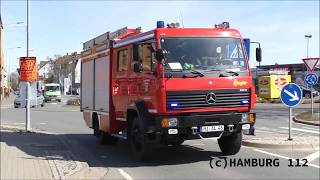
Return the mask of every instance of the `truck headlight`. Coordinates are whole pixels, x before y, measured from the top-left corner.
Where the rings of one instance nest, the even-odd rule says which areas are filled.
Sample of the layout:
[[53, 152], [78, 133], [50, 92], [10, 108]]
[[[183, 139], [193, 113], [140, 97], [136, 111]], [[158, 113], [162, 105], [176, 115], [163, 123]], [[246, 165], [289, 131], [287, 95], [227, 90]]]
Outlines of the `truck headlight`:
[[161, 122], [162, 127], [165, 128], [172, 127], [176, 127], [178, 124], [178, 119], [176, 118], [163, 118]]

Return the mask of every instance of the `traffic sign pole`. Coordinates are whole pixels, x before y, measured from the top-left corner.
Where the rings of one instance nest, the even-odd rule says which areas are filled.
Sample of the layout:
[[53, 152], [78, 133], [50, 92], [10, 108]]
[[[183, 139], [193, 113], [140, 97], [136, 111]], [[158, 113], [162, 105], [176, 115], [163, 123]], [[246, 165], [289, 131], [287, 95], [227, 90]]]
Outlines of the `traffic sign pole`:
[[292, 137], [292, 109], [293, 108], [289, 107], [289, 136], [288, 140], [291, 140], [289, 141], [293, 140]]
[[[29, 95], [30, 87], [30, 83], [31, 82], [27, 81], [26, 90], [27, 88], [26, 101], [27, 101], [26, 104], [26, 131], [29, 132], [30, 132], [31, 129], [30, 128], [30, 99]], [[26, 27], [27, 31], [27, 50], [26, 48], [27, 52], [25, 53], [27, 53], [27, 57], [29, 57], [29, 0], [27, 0], [27, 29]]]
[[317, 84], [319, 77], [318, 79], [318, 75], [312, 72], [308, 72], [305, 76], [304, 81], [306, 85], [310, 88], [311, 104], [311, 113], [313, 117], [314, 111], [314, 104], [313, 91], [312, 87]]
[[311, 114], [313, 118], [314, 110], [313, 111], [314, 108], [313, 95], [312, 85], [311, 87], [310, 85], [311, 99]]
[[289, 107], [289, 136], [288, 140], [293, 140], [292, 137], [292, 116], [293, 118], [292, 111], [292, 107], [294, 107], [301, 103], [302, 99], [302, 92], [301, 88], [297, 85], [293, 83], [288, 83], [290, 84], [285, 85], [282, 90], [281, 93], [280, 98], [283, 104], [284, 104]]

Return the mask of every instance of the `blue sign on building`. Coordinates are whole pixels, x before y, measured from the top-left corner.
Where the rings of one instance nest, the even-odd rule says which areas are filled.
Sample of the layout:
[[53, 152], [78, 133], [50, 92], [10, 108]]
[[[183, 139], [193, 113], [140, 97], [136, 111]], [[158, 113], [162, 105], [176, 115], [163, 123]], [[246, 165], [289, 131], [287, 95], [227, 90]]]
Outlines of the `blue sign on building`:
[[318, 77], [317, 74], [313, 73], [309, 73], [305, 76], [304, 80], [305, 84], [310, 87], [311, 86], [312, 86], [316, 85], [318, 81]]
[[301, 88], [297, 85], [293, 83], [288, 83], [290, 84], [285, 85], [282, 90], [281, 93], [280, 98], [283, 104], [284, 104], [289, 107], [293, 107], [299, 104], [301, 104], [300, 103], [302, 99], [302, 92]]

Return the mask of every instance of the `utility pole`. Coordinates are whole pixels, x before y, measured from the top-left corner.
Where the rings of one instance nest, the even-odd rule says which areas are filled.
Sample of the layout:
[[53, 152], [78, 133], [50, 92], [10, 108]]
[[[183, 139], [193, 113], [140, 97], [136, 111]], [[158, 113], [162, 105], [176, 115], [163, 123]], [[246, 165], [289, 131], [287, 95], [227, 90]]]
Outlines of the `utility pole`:
[[[313, 109], [314, 109], [313, 105], [314, 107], [313, 96], [313, 91], [312, 86], [310, 86], [310, 90], [311, 102], [311, 114], [313, 117], [314, 111]], [[312, 39], [312, 35], [308, 34], [310, 35], [305, 35], [305, 37], [307, 40], [307, 57], [308, 59], [309, 47], [309, 41], [311, 37]]]
[[[30, 132], [30, 123], [31, 125], [30, 120], [30, 82], [27, 81], [26, 84], [26, 132]], [[27, 34], [27, 45], [26, 43], [27, 48], [26, 49], [27, 57], [29, 57], [29, 0], [27, 0], [27, 24], [26, 28]]]

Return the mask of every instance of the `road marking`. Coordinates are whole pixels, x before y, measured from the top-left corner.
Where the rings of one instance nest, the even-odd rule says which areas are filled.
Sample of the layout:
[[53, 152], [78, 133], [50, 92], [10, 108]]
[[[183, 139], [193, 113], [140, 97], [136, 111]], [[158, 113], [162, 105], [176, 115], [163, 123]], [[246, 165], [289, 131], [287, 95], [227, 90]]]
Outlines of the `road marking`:
[[26, 123], [19, 123], [15, 122], [11, 124], [18, 125], [24, 125]]
[[303, 128], [313, 130], [319, 131], [320, 129], [318, 128], [319, 129], [315, 128], [307, 127], [304, 126]]
[[122, 169], [118, 169], [119, 172], [125, 179], [130, 180], [134, 180], [130, 175], [123, 170]]
[[309, 161], [307, 162], [310, 162], [318, 158], [319, 158], [320, 154], [319, 155], [320, 151], [318, 151], [316, 152], [311, 154], [305, 157], [303, 157]]
[[[277, 157], [285, 159], [292, 159], [295, 160], [292, 158], [288, 157], [272, 153], [258, 149], [252, 149], [255, 151], [266, 154]], [[320, 170], [320, 166], [309, 163], [307, 165], [312, 167], [319, 168]]]
[[38, 123], [42, 125], [48, 124], [46, 123]]
[[206, 144], [199, 143], [197, 144], [189, 144], [192, 146], [204, 146]]
[[[305, 129], [295, 128], [291, 128], [292, 130], [306, 132], [317, 134], [320, 134], [320, 132], [318, 131], [314, 131]], [[287, 127], [281, 127], [279, 128], [286, 129], [290, 129]]]
[[55, 105], [58, 103], [49, 103]]

